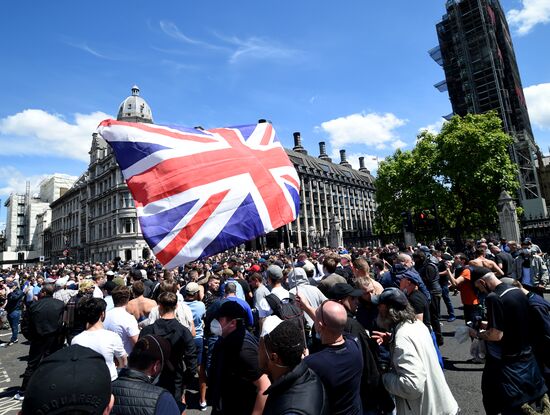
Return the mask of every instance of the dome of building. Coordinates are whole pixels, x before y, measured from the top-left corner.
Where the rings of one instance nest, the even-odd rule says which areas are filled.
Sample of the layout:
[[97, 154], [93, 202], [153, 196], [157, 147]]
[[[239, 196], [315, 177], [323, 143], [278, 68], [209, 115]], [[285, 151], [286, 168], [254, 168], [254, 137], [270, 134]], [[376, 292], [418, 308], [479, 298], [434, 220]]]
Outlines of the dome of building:
[[118, 111], [117, 120], [122, 121], [136, 122], [153, 123], [152, 113], [151, 109], [147, 103], [140, 95], [140, 90], [138, 86], [134, 85], [131, 90], [131, 96], [127, 97], [121, 104]]

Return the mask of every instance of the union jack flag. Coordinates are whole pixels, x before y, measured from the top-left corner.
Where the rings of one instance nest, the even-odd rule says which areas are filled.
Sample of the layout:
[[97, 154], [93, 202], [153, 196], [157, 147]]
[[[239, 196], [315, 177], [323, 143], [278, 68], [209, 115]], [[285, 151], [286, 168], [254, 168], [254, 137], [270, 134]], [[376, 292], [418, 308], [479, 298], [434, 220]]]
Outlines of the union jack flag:
[[118, 121], [109, 119], [100, 123], [97, 132], [110, 144], [134, 199], [143, 236], [160, 262], [168, 269], [229, 249], [293, 221], [299, 213], [299, 178], [276, 135], [275, 131], [270, 123], [207, 130]]

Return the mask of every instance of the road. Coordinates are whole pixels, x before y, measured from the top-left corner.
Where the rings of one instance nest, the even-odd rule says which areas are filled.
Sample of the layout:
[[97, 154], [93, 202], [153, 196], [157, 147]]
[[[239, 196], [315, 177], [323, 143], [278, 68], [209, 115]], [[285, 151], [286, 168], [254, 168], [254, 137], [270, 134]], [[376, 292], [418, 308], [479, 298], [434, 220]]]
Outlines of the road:
[[[459, 296], [452, 296], [452, 302], [455, 307], [456, 321], [450, 323], [446, 321], [446, 309], [442, 303], [442, 331], [445, 338], [445, 343], [440, 350], [444, 358], [446, 379], [463, 413], [469, 415], [484, 414], [481, 398], [481, 376], [483, 364], [469, 363], [470, 356], [469, 351], [470, 343], [460, 344], [453, 338], [456, 327], [464, 324], [462, 311], [459, 307], [460, 303]], [[7, 348], [0, 348], [0, 415], [15, 415], [20, 408], [20, 403], [12, 399], [21, 381], [20, 376], [25, 368], [28, 345], [20, 335], [20, 343], [14, 345]], [[210, 410], [203, 412], [198, 410], [198, 402], [196, 392], [192, 391], [188, 396], [188, 403], [190, 408], [187, 412], [188, 415], [209, 414]], [[10, 335], [9, 330], [1, 330], [0, 335], [0, 341], [6, 342]], [[545, 299], [549, 299], [547, 294]]]

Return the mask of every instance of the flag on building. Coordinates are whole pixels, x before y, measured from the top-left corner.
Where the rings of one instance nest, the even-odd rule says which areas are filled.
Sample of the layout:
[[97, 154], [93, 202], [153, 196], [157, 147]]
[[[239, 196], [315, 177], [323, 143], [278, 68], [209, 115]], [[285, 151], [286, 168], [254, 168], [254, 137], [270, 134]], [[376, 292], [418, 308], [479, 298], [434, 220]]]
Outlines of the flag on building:
[[118, 121], [109, 119], [100, 123], [97, 131], [110, 145], [134, 199], [143, 236], [160, 262], [169, 269], [232, 248], [293, 221], [299, 213], [299, 177], [270, 123], [207, 130]]

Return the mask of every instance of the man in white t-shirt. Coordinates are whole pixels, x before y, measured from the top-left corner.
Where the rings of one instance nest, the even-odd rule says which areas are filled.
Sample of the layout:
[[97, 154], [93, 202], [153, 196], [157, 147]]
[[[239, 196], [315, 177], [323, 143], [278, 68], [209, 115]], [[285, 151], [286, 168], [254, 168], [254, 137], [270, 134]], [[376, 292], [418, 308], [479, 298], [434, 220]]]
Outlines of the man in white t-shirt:
[[119, 286], [114, 289], [112, 293], [113, 302], [116, 307], [106, 313], [106, 317], [104, 323], [105, 328], [118, 334], [122, 340], [126, 353], [129, 355], [138, 339], [139, 333], [139, 328], [135, 317], [126, 311], [126, 306], [130, 298], [130, 288], [125, 286]]
[[105, 318], [106, 303], [103, 299], [95, 298], [84, 299], [79, 306], [79, 313], [85, 319], [87, 326], [86, 330], [73, 338], [72, 345], [77, 344], [91, 349], [102, 355], [104, 358], [110, 373], [111, 381], [114, 381], [118, 376], [115, 364], [115, 357], [120, 368], [127, 366], [127, 354], [124, 348], [121, 338], [115, 333], [105, 329], [102, 322]]
[[[267, 268], [266, 273], [269, 285], [271, 286], [271, 294], [275, 294], [280, 300], [289, 299], [289, 293], [282, 285], [283, 273], [281, 267], [276, 265], [272, 265]], [[258, 307], [259, 318], [262, 319], [272, 314], [274, 312], [265, 297], [259, 302]]]

